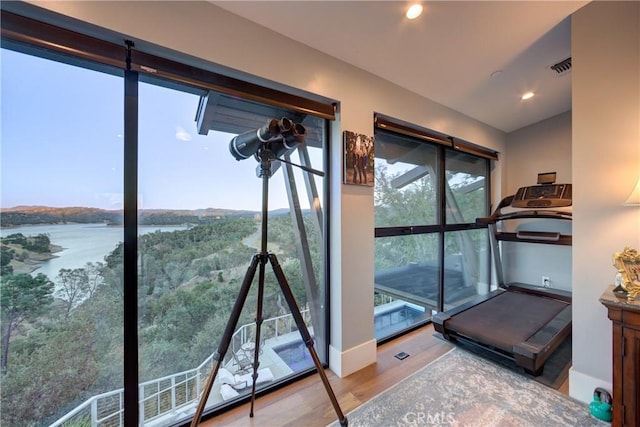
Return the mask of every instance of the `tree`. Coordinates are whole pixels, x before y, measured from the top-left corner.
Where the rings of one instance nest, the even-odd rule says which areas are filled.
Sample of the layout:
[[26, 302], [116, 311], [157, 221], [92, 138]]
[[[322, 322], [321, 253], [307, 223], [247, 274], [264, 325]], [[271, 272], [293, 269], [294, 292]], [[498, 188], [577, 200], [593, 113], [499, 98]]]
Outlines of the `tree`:
[[94, 294], [97, 288], [104, 283], [104, 279], [101, 272], [105, 265], [101, 262], [94, 263], [89, 261], [85, 266], [86, 275], [87, 281], [87, 286], [88, 298], [91, 298]]
[[26, 320], [34, 318], [47, 312], [53, 301], [53, 294], [54, 285], [45, 274], [40, 273], [35, 277], [25, 273], [5, 277], [0, 284], [0, 303], [2, 323], [2, 358], [0, 368], [6, 373], [10, 341], [12, 332]]
[[22, 245], [24, 249], [35, 252], [40, 253], [50, 253], [50, 239], [47, 234], [41, 233], [36, 236], [28, 237], [27, 242]]
[[85, 299], [90, 291], [88, 274], [86, 270], [82, 268], [76, 269], [60, 269], [58, 276], [60, 287], [57, 293], [62, 299], [66, 301], [65, 306], [66, 304], [65, 318], [68, 318], [71, 310]]
[[49, 421], [59, 418], [59, 408], [69, 408], [69, 403], [82, 401], [93, 393], [87, 393], [96, 381], [101, 354], [95, 349], [96, 335], [95, 324], [90, 313], [86, 312], [79, 315], [74, 314], [70, 320], [58, 322], [43, 335], [44, 331], [34, 331], [31, 335], [39, 342], [28, 351], [15, 351], [20, 356], [2, 379], [2, 425], [8, 427], [49, 425]]
[[0, 249], [0, 276], [8, 276], [13, 274], [13, 267], [9, 264], [13, 258], [15, 252], [7, 247], [3, 245]]

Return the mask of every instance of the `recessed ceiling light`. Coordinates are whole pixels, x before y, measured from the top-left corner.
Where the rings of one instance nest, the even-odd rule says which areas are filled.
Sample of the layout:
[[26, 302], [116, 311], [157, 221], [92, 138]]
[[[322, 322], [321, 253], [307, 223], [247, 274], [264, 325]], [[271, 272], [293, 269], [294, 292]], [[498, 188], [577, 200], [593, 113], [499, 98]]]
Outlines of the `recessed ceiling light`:
[[423, 8], [421, 4], [415, 4], [411, 6], [410, 6], [406, 13], [406, 17], [411, 20], [416, 18], [422, 14]]
[[533, 98], [535, 94], [532, 92], [527, 92], [523, 94], [521, 98], [523, 100], [527, 100]]

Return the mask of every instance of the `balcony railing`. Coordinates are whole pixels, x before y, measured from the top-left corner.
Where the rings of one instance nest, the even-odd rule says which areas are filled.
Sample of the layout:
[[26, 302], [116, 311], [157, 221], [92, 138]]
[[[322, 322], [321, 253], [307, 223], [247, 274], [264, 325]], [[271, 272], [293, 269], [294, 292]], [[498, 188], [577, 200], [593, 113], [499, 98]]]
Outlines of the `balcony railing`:
[[[207, 376], [210, 372], [214, 362], [214, 353], [207, 358], [196, 368], [139, 384], [140, 425], [144, 426], [163, 425], [162, 421], [168, 417], [172, 420], [183, 411], [192, 404], [197, 403]], [[123, 427], [123, 408], [124, 388], [93, 396], [53, 423], [49, 427]], [[261, 335], [265, 340], [278, 337], [298, 330], [292, 315], [289, 314], [264, 320], [261, 329]], [[254, 339], [256, 326], [255, 322], [241, 326], [234, 334], [230, 346], [230, 351], [236, 352], [242, 345]], [[309, 309], [301, 311], [306, 324], [310, 326], [311, 319]]]

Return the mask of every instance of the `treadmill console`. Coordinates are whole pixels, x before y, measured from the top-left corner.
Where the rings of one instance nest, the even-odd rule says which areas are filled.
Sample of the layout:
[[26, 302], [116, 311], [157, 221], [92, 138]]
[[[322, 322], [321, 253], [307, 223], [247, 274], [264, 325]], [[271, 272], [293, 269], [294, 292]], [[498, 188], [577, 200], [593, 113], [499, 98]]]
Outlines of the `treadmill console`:
[[512, 200], [511, 206], [518, 208], [552, 208], [570, 206], [572, 203], [572, 184], [543, 184], [541, 185], [529, 186], [519, 188]]

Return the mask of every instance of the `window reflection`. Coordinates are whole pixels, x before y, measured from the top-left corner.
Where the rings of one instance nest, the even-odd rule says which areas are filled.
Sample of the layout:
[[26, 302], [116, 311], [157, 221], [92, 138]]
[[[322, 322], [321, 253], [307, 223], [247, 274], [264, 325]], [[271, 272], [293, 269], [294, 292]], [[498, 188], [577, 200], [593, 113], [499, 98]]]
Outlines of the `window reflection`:
[[487, 195], [485, 177], [487, 173], [487, 160], [467, 154], [449, 150], [445, 151], [445, 165], [447, 184], [445, 188], [445, 194], [447, 209], [446, 224], [474, 223], [475, 219], [486, 215], [487, 209]]
[[439, 222], [437, 204], [439, 190], [437, 186], [438, 178], [439, 159], [436, 147], [406, 138], [380, 133], [375, 136], [375, 191], [374, 195], [375, 213], [375, 227], [405, 226], [437, 224]]

